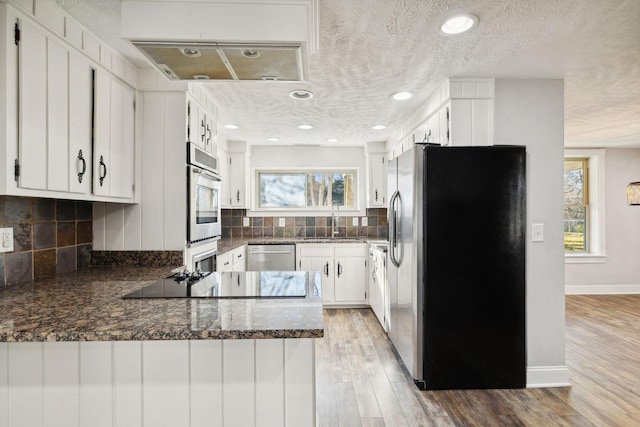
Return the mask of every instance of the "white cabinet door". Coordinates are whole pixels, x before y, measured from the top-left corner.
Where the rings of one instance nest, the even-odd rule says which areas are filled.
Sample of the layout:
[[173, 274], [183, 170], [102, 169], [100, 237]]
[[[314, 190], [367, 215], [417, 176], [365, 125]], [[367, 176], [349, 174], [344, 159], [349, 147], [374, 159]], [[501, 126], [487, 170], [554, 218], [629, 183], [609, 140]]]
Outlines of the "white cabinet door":
[[367, 273], [365, 257], [340, 257], [335, 259], [335, 302], [347, 302], [362, 303], [366, 301], [366, 277]]
[[334, 302], [334, 289], [335, 285], [334, 272], [334, 261], [332, 257], [300, 257], [298, 265], [298, 270], [305, 271], [321, 271], [321, 289], [323, 302], [328, 303]]
[[217, 149], [217, 154], [219, 161], [220, 168], [221, 186], [221, 208], [227, 208], [231, 207], [230, 195], [229, 190], [229, 166], [228, 155], [226, 151], [220, 148]]
[[134, 91], [118, 81], [113, 80], [106, 74], [98, 70], [96, 74], [95, 97], [95, 110], [94, 171], [93, 193], [97, 195], [119, 198], [132, 198], [133, 191], [134, 125]]
[[371, 153], [369, 156], [369, 190], [368, 201], [369, 199], [368, 207], [376, 208], [381, 207], [386, 207], [386, 156], [382, 153]]
[[69, 112], [68, 107], [69, 92], [68, 88], [69, 76], [69, 56], [65, 47], [49, 38], [47, 42], [47, 96], [46, 100], [47, 110], [47, 189], [56, 191], [69, 192], [69, 161], [68, 150], [69, 140], [68, 117]]
[[245, 196], [245, 153], [232, 152], [228, 154], [229, 160], [229, 188], [230, 206], [236, 208], [244, 208], [246, 205]]
[[19, 160], [21, 172], [19, 182], [19, 187], [33, 189], [47, 189], [47, 183], [47, 42], [47, 37], [24, 20], [21, 24], [21, 38], [18, 49], [19, 73]]
[[91, 190], [92, 130], [93, 88], [93, 70], [88, 61], [76, 54], [70, 53], [69, 58], [69, 174], [69, 191], [76, 193], [90, 194]]
[[449, 145], [450, 141], [450, 110], [448, 104], [438, 111], [439, 133], [439, 140], [435, 141], [443, 145]]

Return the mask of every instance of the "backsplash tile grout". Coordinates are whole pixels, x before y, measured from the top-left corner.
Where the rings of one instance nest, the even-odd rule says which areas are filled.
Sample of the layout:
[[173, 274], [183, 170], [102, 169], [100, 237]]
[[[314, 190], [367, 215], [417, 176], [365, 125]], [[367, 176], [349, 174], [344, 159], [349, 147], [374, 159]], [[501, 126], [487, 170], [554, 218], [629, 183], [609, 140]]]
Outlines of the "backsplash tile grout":
[[[245, 238], [249, 237], [268, 238], [323, 237], [331, 236], [332, 226], [332, 216], [307, 216], [285, 217], [285, 227], [278, 226], [280, 217], [249, 217], [249, 226], [243, 226], [243, 219], [246, 215], [246, 209], [222, 209], [222, 238]], [[367, 225], [353, 226], [353, 218], [358, 218], [358, 224], [361, 220], [360, 217], [346, 216], [340, 216], [336, 227], [339, 237], [357, 237], [386, 240], [388, 235], [387, 210], [383, 208], [377, 209], [366, 209], [367, 219]]]
[[14, 237], [14, 252], [0, 253], [0, 287], [13, 284], [70, 272], [89, 267], [92, 247], [92, 202], [12, 196], [0, 196], [0, 227], [13, 227]]

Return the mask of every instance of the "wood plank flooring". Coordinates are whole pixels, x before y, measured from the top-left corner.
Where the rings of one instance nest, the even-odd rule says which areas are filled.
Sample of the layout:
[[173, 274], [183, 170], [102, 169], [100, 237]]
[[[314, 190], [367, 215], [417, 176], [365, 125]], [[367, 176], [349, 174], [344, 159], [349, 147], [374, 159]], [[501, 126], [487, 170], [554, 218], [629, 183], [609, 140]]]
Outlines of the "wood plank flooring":
[[317, 341], [316, 350], [317, 372], [317, 402], [318, 422], [320, 426], [594, 426], [640, 426], [640, 295], [598, 296], [566, 296], [566, 357], [572, 387], [543, 389], [419, 391], [397, 358], [387, 337], [370, 309], [325, 309], [325, 337]]

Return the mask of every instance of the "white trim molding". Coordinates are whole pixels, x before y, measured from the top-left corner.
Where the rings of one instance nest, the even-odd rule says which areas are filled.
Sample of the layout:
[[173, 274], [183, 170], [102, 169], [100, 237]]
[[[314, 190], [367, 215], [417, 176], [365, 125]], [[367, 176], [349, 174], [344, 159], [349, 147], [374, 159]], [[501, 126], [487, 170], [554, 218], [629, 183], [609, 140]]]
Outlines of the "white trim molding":
[[565, 295], [605, 295], [628, 294], [640, 294], [640, 284], [594, 284], [590, 285], [565, 285]]
[[569, 378], [569, 373], [568, 368], [565, 364], [561, 366], [529, 366], [527, 369], [527, 388], [567, 387], [570, 387]]

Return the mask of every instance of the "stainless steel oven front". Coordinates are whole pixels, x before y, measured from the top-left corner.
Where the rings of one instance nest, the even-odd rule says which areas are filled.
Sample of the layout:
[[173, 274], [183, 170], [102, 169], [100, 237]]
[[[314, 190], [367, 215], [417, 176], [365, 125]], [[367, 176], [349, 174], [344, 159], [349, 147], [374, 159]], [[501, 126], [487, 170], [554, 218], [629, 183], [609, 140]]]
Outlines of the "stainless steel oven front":
[[217, 171], [218, 159], [214, 156], [189, 143], [189, 150], [187, 170], [188, 192], [188, 216], [187, 233], [189, 243], [219, 239], [221, 235], [221, 210], [220, 197], [221, 181]]

